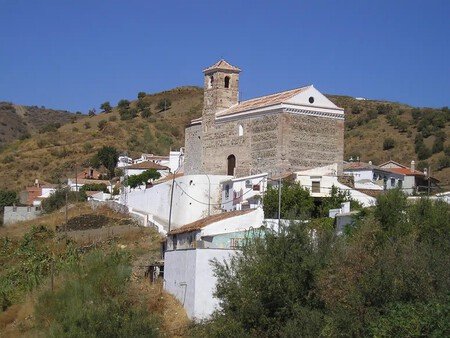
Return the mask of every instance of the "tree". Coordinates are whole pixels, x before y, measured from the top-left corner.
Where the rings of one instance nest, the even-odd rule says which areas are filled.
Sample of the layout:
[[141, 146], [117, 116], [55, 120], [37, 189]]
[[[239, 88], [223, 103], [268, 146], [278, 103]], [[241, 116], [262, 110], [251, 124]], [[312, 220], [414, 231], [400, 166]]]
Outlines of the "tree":
[[107, 102], [102, 103], [100, 107], [100, 109], [102, 109], [104, 113], [110, 113], [112, 110], [112, 108], [109, 101], [105, 101]]
[[146, 107], [148, 108], [144, 108], [141, 112], [141, 117], [144, 119], [146, 119], [150, 117], [151, 115], [151, 111], [150, 107]]
[[16, 192], [14, 191], [4, 190], [0, 190], [0, 213], [3, 212], [3, 208], [6, 206], [10, 206], [19, 202], [19, 200]]
[[157, 170], [153, 169], [149, 169], [138, 175], [133, 175], [129, 176], [127, 180], [128, 182], [128, 186], [132, 187], [130, 188], [135, 188], [141, 185], [145, 184], [150, 180], [154, 180], [160, 178], [160, 174]]
[[[281, 218], [290, 219], [288, 218], [297, 219], [304, 219], [310, 217], [314, 207], [312, 198], [311, 198], [308, 190], [303, 189], [299, 183], [291, 183], [287, 182], [282, 184], [281, 195]], [[278, 218], [278, 188], [269, 187], [264, 197], [263, 203], [264, 205], [264, 213], [266, 218]]]
[[158, 103], [156, 107], [159, 111], [165, 111], [169, 109], [170, 109], [171, 105], [171, 100], [167, 98], [162, 98]]
[[88, 115], [91, 117], [96, 115], [96, 110], [97, 109], [93, 108], [89, 110]]
[[138, 99], [143, 99], [147, 94], [144, 92], [139, 92], [137, 96]]
[[122, 110], [127, 110], [129, 108], [130, 104], [129, 100], [123, 99], [118, 102], [118, 106], [119, 110], [124, 111]]
[[119, 153], [118, 153], [117, 149], [111, 146], [103, 146], [102, 148], [98, 150], [97, 154], [95, 156], [98, 163], [102, 165], [108, 170], [108, 174], [109, 178], [113, 178], [114, 176], [114, 170], [117, 164], [118, 160]]

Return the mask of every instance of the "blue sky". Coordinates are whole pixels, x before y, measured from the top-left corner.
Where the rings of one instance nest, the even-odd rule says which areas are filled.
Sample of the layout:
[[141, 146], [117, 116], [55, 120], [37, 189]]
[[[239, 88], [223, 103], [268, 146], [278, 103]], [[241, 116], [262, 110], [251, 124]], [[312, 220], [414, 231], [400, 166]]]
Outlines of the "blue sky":
[[0, 99], [28, 105], [36, 105], [85, 112], [107, 100], [115, 105], [121, 98], [134, 99], [139, 91], [156, 92], [184, 85], [202, 85], [202, 69], [223, 58], [242, 69], [240, 85], [242, 98], [246, 99], [313, 83], [321, 92], [397, 101], [419, 106], [441, 107], [450, 105], [450, 1], [320, 1], [162, 1], [112, 0], [107, 1], [17, 0], [0, 0]]

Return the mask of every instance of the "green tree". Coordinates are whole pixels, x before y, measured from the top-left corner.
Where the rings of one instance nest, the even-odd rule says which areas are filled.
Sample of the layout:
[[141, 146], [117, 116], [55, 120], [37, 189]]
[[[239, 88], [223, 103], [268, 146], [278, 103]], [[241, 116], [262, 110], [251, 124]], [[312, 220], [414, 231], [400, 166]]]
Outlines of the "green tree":
[[137, 96], [138, 99], [142, 99], [146, 97], [144, 96], [148, 95], [144, 92], [139, 92]]
[[[314, 208], [313, 199], [311, 198], [308, 190], [303, 189], [299, 183], [293, 183], [288, 182], [282, 183], [281, 194], [281, 218], [288, 219], [304, 219], [310, 217]], [[278, 188], [269, 187], [263, 198], [264, 212], [266, 218], [278, 218]]]
[[166, 98], [162, 98], [158, 103], [156, 107], [159, 111], [165, 111], [169, 109], [170, 109], [171, 105], [172, 104], [170, 99]]
[[128, 186], [132, 187], [130, 188], [135, 188], [141, 185], [146, 184], [149, 180], [153, 180], [157, 179], [161, 177], [160, 173], [157, 170], [153, 169], [149, 169], [138, 175], [133, 175], [129, 176], [127, 180], [128, 182]]
[[98, 164], [102, 165], [108, 170], [108, 174], [109, 178], [115, 177], [114, 176], [114, 170], [117, 164], [118, 160], [119, 153], [118, 153], [117, 149], [111, 146], [104, 146], [100, 149], [99, 149], [95, 157], [93, 162], [97, 162]]
[[144, 108], [141, 112], [141, 117], [144, 119], [146, 119], [150, 117], [151, 115], [151, 110], [148, 106], [147, 108]]
[[6, 206], [10, 206], [14, 204], [17, 204], [19, 201], [17, 194], [15, 191], [4, 190], [0, 190], [0, 213], [3, 212], [3, 208]]
[[95, 116], [96, 114], [96, 110], [97, 109], [93, 108], [89, 110], [88, 115], [90, 117]]
[[118, 102], [118, 108], [121, 110], [125, 110], [129, 108], [130, 104], [129, 100], [123, 99]]
[[112, 110], [112, 108], [109, 101], [105, 101], [107, 102], [102, 103], [100, 107], [100, 109], [102, 109], [104, 113], [110, 113]]

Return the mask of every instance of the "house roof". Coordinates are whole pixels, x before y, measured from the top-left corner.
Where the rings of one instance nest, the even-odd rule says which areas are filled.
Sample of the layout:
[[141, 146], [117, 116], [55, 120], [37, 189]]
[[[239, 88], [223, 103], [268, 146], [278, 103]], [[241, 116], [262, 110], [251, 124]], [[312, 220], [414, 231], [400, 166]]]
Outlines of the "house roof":
[[225, 70], [239, 72], [242, 70], [237, 67], [233, 66], [223, 59], [221, 59], [213, 65], [204, 69], [203, 72], [206, 73], [213, 72], [211, 71], [218, 70]]
[[223, 111], [216, 114], [217, 117], [226, 116], [235, 114], [260, 108], [269, 106], [278, 105], [284, 103], [296, 95], [305, 91], [312, 86], [306, 86], [298, 88], [281, 92], [259, 97], [241, 102]]
[[410, 168], [406, 168], [403, 167], [399, 168], [387, 168], [383, 169], [394, 173], [402, 174], [408, 176], [424, 176], [426, 175], [422, 172], [417, 170], [411, 170]]
[[166, 166], [163, 166], [159, 164], [152, 161], [147, 161], [139, 163], [138, 163], [123, 167], [126, 169], [149, 169], [164, 170], [168, 170], [170, 169]]
[[343, 168], [344, 171], [349, 171], [368, 170], [375, 170], [387, 173], [391, 172], [386, 168], [381, 168], [378, 166], [371, 164], [363, 162], [347, 162], [349, 163], [344, 163]]
[[247, 209], [249, 210], [244, 210], [225, 212], [218, 214], [212, 215], [207, 217], [185, 225], [179, 228], [170, 231], [167, 235], [171, 235], [189, 232], [201, 229], [213, 223], [233, 217], [243, 215], [256, 210], [252, 209]]

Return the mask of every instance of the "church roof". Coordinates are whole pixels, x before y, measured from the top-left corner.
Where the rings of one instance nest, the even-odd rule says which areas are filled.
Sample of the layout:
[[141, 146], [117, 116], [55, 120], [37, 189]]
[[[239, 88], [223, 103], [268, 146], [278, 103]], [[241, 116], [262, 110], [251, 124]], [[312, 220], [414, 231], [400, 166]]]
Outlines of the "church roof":
[[290, 90], [268, 95], [256, 98], [241, 102], [219, 113], [215, 116], [225, 116], [260, 108], [279, 104], [286, 103], [286, 101], [312, 87], [310, 86], [303, 87]]
[[240, 72], [241, 70], [237, 67], [233, 66], [223, 59], [221, 59], [213, 65], [204, 69], [203, 72], [206, 73], [210, 72], [214, 70], [224, 70], [235, 71]]

